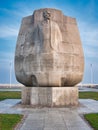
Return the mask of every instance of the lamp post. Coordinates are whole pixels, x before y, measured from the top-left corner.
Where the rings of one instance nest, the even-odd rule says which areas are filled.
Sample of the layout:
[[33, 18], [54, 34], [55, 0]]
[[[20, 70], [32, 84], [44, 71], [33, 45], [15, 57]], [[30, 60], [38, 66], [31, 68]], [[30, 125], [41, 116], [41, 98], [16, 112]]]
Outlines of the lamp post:
[[10, 88], [11, 88], [12, 76], [12, 61], [10, 61]]
[[91, 74], [91, 84], [93, 84], [93, 68], [92, 64], [90, 64]]

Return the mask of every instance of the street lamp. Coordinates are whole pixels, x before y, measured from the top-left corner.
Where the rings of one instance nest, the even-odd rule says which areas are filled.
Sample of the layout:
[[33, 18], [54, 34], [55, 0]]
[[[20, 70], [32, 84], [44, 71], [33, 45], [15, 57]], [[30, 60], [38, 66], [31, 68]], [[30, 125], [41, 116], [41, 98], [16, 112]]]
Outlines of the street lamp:
[[12, 61], [10, 61], [10, 88], [11, 88], [12, 76]]
[[91, 72], [91, 84], [93, 84], [93, 66], [94, 65], [90, 64]]

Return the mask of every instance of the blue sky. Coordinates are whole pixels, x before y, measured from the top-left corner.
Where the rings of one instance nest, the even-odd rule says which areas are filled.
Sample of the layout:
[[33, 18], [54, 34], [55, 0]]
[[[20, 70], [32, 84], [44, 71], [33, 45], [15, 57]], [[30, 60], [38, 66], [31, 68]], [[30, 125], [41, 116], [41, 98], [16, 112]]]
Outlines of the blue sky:
[[[24, 17], [32, 14], [35, 9], [44, 8], [48, 7], [49, 8], [55, 8], [61, 10], [67, 16], [75, 17], [77, 20], [78, 26], [80, 33], [82, 44], [84, 52], [85, 60], [85, 66], [84, 77], [82, 82], [85, 83], [91, 83], [91, 70], [93, 73], [93, 83], [98, 83], [98, 36], [98, 1], [96, 0], [1, 0], [0, 3], [0, 83], [9, 83], [10, 67], [10, 62], [12, 62], [12, 83], [16, 83], [16, 81], [14, 71], [14, 56], [16, 43], [19, 30], [21, 22], [22, 17]], [[92, 70], [91, 67], [91, 63], [92, 65]]]

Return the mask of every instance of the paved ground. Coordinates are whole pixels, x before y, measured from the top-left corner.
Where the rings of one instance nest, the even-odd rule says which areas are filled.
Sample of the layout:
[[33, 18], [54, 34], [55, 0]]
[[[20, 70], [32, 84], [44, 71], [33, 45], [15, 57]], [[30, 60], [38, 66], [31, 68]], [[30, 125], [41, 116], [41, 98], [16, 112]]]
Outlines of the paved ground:
[[[83, 118], [83, 114], [88, 113], [98, 113], [98, 101], [97, 101], [90, 99], [79, 99], [79, 103], [80, 103], [79, 107], [65, 108], [21, 108], [18, 104], [18, 107], [16, 104], [21, 102], [21, 100], [17, 99], [5, 99], [7, 100], [0, 101], [0, 113], [11, 113], [24, 114], [26, 117], [24, 121], [22, 122], [21, 123], [15, 130], [92, 130], [92, 129], [88, 124]], [[98, 89], [83, 88], [79, 88], [79, 91], [98, 91]]]
[[79, 87], [79, 91], [84, 91], [82, 92], [87, 91], [98, 92], [98, 88], [91, 88], [85, 87], [81, 86], [83, 87]]
[[21, 91], [21, 88], [0, 88], [0, 91]]
[[92, 113], [98, 112], [98, 101], [93, 100], [89, 99], [81, 99], [79, 100], [80, 104], [79, 107], [75, 108], [76, 107], [70, 108], [27, 108], [15, 107], [15, 104], [19, 103], [22, 100], [16, 99], [7, 99], [0, 102], [0, 113], [17, 113], [26, 115], [27, 117], [24, 122], [21, 123], [24, 123], [20, 125], [16, 130], [92, 130], [92, 129], [84, 120], [82, 116], [81, 115], [85, 113]]

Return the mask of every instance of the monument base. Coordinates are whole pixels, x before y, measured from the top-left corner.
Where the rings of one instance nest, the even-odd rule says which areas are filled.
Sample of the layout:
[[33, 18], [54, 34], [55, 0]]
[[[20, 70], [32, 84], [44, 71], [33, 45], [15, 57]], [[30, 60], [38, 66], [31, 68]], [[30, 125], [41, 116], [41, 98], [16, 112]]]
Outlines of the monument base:
[[78, 87], [76, 86], [74, 87], [23, 87], [22, 90], [22, 104], [26, 105], [39, 106], [52, 107], [56, 107], [56, 106], [60, 107], [65, 106], [77, 106], [78, 104]]

